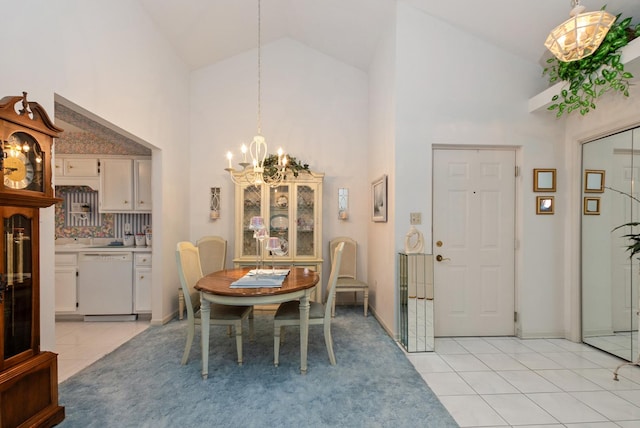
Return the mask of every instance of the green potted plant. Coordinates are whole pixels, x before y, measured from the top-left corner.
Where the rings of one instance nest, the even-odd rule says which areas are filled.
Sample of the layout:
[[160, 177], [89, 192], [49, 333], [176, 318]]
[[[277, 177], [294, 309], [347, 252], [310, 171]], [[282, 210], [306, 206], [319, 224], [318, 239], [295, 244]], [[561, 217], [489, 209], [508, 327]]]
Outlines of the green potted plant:
[[640, 31], [640, 24], [631, 27], [631, 18], [620, 19], [619, 13], [604, 40], [593, 54], [577, 61], [563, 62], [554, 57], [547, 60], [547, 64], [542, 73], [548, 76], [550, 85], [562, 81], [566, 81], [568, 86], [563, 87], [560, 93], [552, 97], [552, 103], [547, 109], [556, 112], [556, 118], [577, 110], [583, 116], [596, 107], [595, 100], [605, 93], [612, 91], [620, 93], [626, 97], [629, 97], [629, 79], [634, 78], [630, 72], [626, 71], [622, 62], [620, 49], [637, 37]]

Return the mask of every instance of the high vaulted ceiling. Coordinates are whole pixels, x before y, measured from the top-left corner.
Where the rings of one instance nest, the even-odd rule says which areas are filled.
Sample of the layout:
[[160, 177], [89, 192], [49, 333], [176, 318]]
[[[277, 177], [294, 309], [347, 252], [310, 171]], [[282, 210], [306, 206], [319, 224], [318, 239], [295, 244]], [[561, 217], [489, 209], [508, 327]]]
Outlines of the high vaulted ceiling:
[[[263, 45], [283, 37], [288, 37], [362, 70], [367, 71], [381, 35], [394, 13], [396, 0], [261, 0], [261, 37]], [[178, 54], [192, 70], [205, 66], [255, 48], [257, 44], [258, 0], [138, 0]], [[398, 0], [515, 54], [531, 62], [538, 63], [548, 54], [543, 42], [550, 30], [568, 18], [572, 3], [567, 0]], [[623, 18], [632, 17], [634, 23], [640, 22], [640, 0], [580, 0], [587, 11], [599, 10], [606, 3], [606, 10], [614, 14], [621, 13]]]

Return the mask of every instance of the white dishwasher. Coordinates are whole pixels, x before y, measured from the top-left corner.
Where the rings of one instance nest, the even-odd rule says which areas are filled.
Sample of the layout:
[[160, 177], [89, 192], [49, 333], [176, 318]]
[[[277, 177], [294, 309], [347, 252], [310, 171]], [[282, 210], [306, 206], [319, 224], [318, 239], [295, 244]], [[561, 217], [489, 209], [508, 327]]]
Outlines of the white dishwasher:
[[80, 252], [78, 266], [78, 312], [85, 315], [85, 320], [91, 320], [90, 316], [119, 316], [126, 315], [125, 319], [135, 319], [133, 312], [133, 260], [131, 252]]

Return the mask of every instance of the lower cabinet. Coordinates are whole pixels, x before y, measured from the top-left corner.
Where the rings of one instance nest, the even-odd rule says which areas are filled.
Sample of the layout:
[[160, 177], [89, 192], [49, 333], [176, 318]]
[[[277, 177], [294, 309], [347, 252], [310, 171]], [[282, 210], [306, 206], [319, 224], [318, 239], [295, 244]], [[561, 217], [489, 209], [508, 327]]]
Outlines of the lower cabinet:
[[55, 258], [55, 309], [56, 313], [75, 313], [77, 310], [77, 253], [56, 253]]
[[136, 253], [134, 259], [134, 313], [151, 313], [151, 300], [152, 276], [151, 253]]
[[[78, 252], [72, 252], [66, 253], [58, 251], [55, 255], [55, 308], [56, 314], [65, 315], [73, 314], [84, 315], [78, 308], [79, 303], [78, 296]], [[144, 313], [151, 313], [152, 268], [151, 259], [152, 261], [151, 252], [134, 253], [133, 276], [133, 311], [135, 314]]]

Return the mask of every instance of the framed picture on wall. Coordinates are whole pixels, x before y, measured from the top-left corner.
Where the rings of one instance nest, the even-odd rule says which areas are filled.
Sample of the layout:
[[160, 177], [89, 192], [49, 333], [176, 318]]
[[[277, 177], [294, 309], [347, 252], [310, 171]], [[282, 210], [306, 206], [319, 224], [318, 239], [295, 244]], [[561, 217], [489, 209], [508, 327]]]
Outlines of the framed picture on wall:
[[556, 192], [556, 169], [533, 169], [534, 175], [533, 180], [534, 178], [533, 192]]
[[584, 175], [584, 193], [603, 193], [605, 184], [605, 170], [590, 170], [586, 169]]
[[537, 196], [536, 199], [536, 214], [554, 214], [554, 196]]
[[600, 197], [584, 197], [583, 210], [583, 215], [600, 215]]
[[387, 175], [385, 174], [372, 183], [372, 221], [377, 222], [387, 222]]

